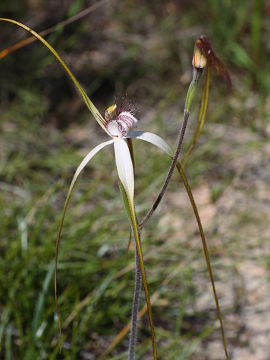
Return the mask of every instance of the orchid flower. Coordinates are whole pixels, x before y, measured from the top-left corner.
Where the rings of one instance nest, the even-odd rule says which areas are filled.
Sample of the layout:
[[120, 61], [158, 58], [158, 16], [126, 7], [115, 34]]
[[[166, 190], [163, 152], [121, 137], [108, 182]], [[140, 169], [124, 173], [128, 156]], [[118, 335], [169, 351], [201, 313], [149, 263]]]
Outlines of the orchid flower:
[[78, 81], [60, 56], [50, 44], [39, 34], [27, 26], [15, 20], [0, 17], [0, 21], [11, 23], [24, 29], [45, 45], [55, 57], [64, 69], [73, 82], [91, 113], [110, 139], [98, 145], [86, 155], [78, 167], [74, 175], [69, 188], [65, 202], [59, 226], [56, 244], [55, 267], [55, 299], [59, 325], [60, 334], [61, 336], [61, 323], [58, 309], [57, 292], [57, 264], [60, 239], [66, 212], [73, 188], [79, 175], [85, 167], [99, 151], [109, 145], [113, 145], [114, 149], [115, 161], [119, 179], [119, 185], [135, 240], [136, 244], [136, 250], [143, 282], [148, 311], [148, 315], [151, 329], [152, 339], [152, 343], [154, 359], [157, 359], [157, 355], [151, 306], [146, 277], [141, 246], [140, 241], [139, 228], [135, 211], [134, 196], [134, 170], [130, 151], [127, 143], [127, 139], [133, 139], [142, 140], [152, 144], [159, 148], [171, 156], [172, 152], [170, 148], [162, 138], [155, 134], [149, 132], [139, 131], [130, 131], [137, 125], [137, 119], [134, 112], [131, 108], [119, 107], [115, 104], [109, 107], [106, 111], [104, 118], [95, 106], [91, 101]]
[[[109, 145], [113, 145], [114, 149], [115, 161], [120, 183], [120, 188], [126, 208], [136, 243], [137, 255], [138, 255], [147, 304], [149, 312], [148, 313], [152, 334], [154, 337], [154, 330], [150, 303], [142, 252], [139, 237], [138, 225], [135, 211], [134, 198], [134, 172], [132, 160], [129, 148], [127, 143], [127, 139], [133, 139], [142, 140], [158, 147], [166, 153], [171, 154], [171, 149], [163, 139], [157, 135], [150, 132], [138, 131], [129, 131], [137, 124], [137, 120], [132, 111], [123, 109], [118, 112], [116, 104], [106, 109], [105, 116], [105, 129], [111, 139], [98, 145], [87, 154], [78, 167], [74, 175], [68, 191], [60, 224], [58, 233], [56, 254], [58, 254], [59, 243], [65, 215], [73, 188], [78, 177], [84, 168], [99, 151]], [[156, 355], [156, 347], [154, 339], [153, 343], [154, 359]], [[57, 264], [57, 256], [56, 258], [56, 266]]]

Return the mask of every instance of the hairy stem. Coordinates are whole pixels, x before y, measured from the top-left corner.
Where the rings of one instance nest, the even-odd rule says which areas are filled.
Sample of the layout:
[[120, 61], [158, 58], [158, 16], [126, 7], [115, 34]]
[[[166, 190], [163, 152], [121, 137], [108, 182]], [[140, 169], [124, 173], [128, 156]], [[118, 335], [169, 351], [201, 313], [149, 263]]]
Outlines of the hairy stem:
[[[136, 250], [137, 256], [139, 263], [136, 268], [140, 270], [142, 282], [144, 287], [145, 299], [146, 299], [148, 315], [151, 332], [152, 341], [153, 359], [157, 360], [157, 351], [155, 335], [150, 297], [148, 289], [146, 272], [145, 270], [141, 245], [141, 234], [135, 211], [134, 200], [129, 198], [128, 197], [124, 188], [121, 182], [119, 180], [119, 186], [122, 197], [128, 216], [133, 233], [136, 245]], [[138, 323], [137, 322], [138, 311], [135, 311], [133, 316], [134, 322]], [[137, 293], [136, 286], [135, 284], [135, 293]], [[134, 343], [136, 346], [136, 341]]]
[[[137, 330], [138, 316], [140, 301], [141, 287], [142, 283], [142, 279], [139, 259], [137, 251], [135, 251], [135, 274], [134, 291], [132, 308], [131, 319], [130, 337], [129, 339], [128, 360], [134, 360], [135, 358], [135, 354], [137, 338]], [[141, 242], [141, 231], [139, 231], [139, 239]]]
[[159, 205], [166, 191], [174, 171], [177, 162], [180, 154], [183, 141], [190, 113], [191, 106], [198, 86], [198, 83], [201, 77], [202, 73], [202, 69], [193, 68], [193, 78], [189, 86], [185, 102], [184, 117], [183, 122], [179, 134], [177, 146], [174, 154], [172, 160], [168, 173], [161, 190], [154, 203], [152, 207], [143, 219], [140, 224], [140, 229], [146, 224], [153, 214]]
[[140, 228], [142, 228], [148, 221], [160, 203], [167, 189], [169, 183], [173, 174], [181, 149], [184, 137], [187, 124], [189, 117], [189, 112], [185, 111], [184, 114], [184, 118], [182, 126], [179, 135], [178, 143], [176, 149], [175, 153], [172, 160], [168, 173], [161, 190], [155, 201], [153, 205], [141, 222], [140, 224]]

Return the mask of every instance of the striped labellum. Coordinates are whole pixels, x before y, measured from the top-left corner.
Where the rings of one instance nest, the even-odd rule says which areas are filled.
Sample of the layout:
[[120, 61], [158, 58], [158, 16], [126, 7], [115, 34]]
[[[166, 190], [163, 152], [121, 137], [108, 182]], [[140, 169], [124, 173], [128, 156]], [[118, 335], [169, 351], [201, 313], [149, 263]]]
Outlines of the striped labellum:
[[106, 128], [112, 137], [124, 138], [127, 137], [128, 133], [131, 128], [136, 127], [136, 125], [138, 121], [136, 117], [134, 115], [134, 109], [129, 108], [125, 110], [124, 106], [120, 106], [119, 110], [118, 111], [117, 105], [112, 105], [106, 110], [105, 114], [106, 124]]

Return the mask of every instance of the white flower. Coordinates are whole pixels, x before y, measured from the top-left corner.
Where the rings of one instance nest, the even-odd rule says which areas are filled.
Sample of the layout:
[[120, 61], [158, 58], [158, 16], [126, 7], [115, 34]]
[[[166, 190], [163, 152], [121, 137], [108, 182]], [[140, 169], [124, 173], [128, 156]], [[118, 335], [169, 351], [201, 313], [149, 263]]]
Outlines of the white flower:
[[[149, 132], [137, 131], [130, 131], [138, 122], [133, 113], [128, 111], [121, 111], [114, 119], [110, 119], [110, 108], [107, 109], [105, 118], [106, 118], [105, 128], [107, 133], [111, 138], [111, 140], [101, 143], [88, 153], [82, 161], [74, 175], [73, 179], [70, 186], [66, 202], [65, 209], [71, 193], [71, 192], [78, 177], [81, 172], [91, 159], [102, 149], [108, 145], [114, 144], [115, 160], [119, 178], [124, 188], [131, 205], [134, 205], [134, 172], [130, 152], [125, 139], [136, 139], [145, 141], [151, 143], [161, 149], [168, 154], [171, 155], [172, 153], [171, 149], [163, 139], [157, 135]], [[115, 111], [115, 107], [113, 107], [113, 111]]]
[[[76, 181], [80, 173], [89, 162], [100, 150], [109, 145], [114, 144], [115, 161], [120, 182], [120, 188], [133, 232], [138, 256], [139, 260], [147, 305], [152, 337], [152, 342], [154, 358], [156, 360], [156, 347], [151, 306], [143, 260], [142, 252], [139, 237], [137, 220], [135, 212], [134, 195], [134, 170], [130, 152], [127, 144], [126, 139], [136, 139], [145, 141], [151, 143], [161, 149], [171, 157], [173, 154], [169, 146], [162, 138], [155, 134], [149, 132], [137, 131], [130, 131], [132, 127], [137, 121], [133, 114], [126, 112], [121, 112], [116, 119], [109, 120], [102, 126], [111, 138], [111, 140], [101, 143], [89, 152], [82, 161], [75, 173], [68, 191], [59, 227], [57, 239], [56, 252], [56, 263], [57, 265], [58, 250], [63, 223], [65, 215], [72, 191]], [[56, 268], [55, 266], [55, 288], [56, 304], [57, 308]], [[61, 329], [60, 322], [58, 327]]]

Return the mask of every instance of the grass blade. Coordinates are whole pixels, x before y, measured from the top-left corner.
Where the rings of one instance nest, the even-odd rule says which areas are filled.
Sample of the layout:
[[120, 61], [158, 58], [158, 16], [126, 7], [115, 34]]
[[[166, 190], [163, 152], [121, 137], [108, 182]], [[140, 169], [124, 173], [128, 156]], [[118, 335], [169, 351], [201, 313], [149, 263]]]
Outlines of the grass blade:
[[34, 316], [32, 328], [32, 338], [35, 339], [39, 324], [43, 309], [46, 294], [48, 291], [49, 285], [51, 281], [53, 275], [54, 269], [54, 265], [52, 262], [49, 266], [46, 276], [43, 282], [42, 290], [40, 293], [36, 306], [34, 314]]

